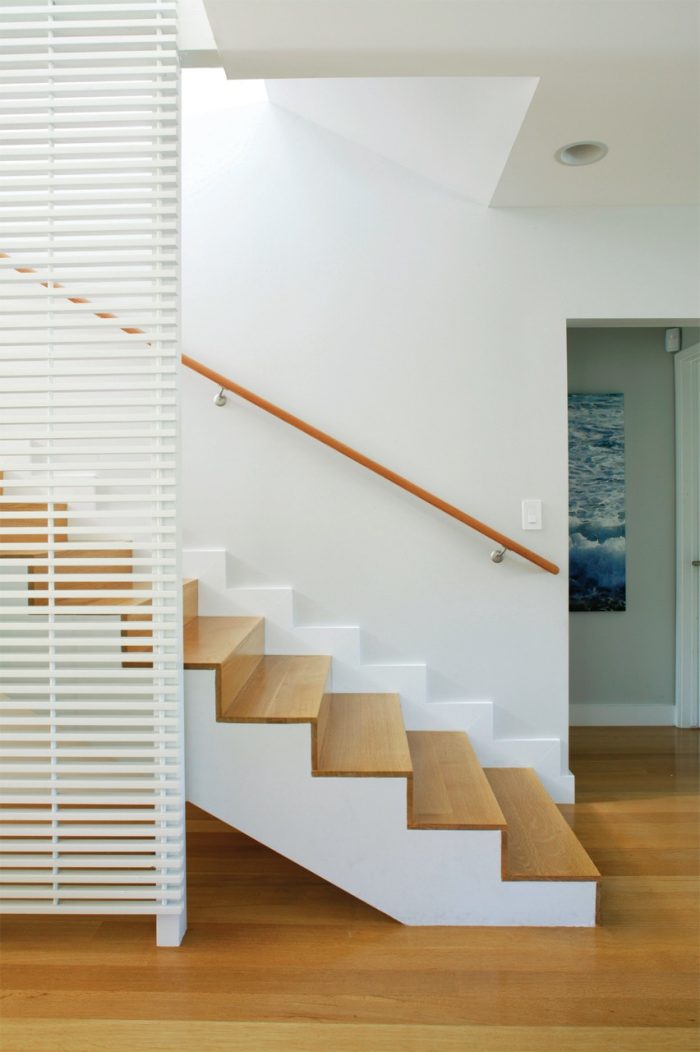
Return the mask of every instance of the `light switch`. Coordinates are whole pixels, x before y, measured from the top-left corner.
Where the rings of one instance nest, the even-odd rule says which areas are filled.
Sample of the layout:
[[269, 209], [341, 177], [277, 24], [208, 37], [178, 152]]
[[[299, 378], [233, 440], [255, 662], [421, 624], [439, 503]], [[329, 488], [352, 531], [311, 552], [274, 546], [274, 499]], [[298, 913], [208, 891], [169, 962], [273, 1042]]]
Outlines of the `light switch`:
[[542, 501], [539, 499], [524, 499], [522, 502], [522, 528], [525, 530], [542, 530]]

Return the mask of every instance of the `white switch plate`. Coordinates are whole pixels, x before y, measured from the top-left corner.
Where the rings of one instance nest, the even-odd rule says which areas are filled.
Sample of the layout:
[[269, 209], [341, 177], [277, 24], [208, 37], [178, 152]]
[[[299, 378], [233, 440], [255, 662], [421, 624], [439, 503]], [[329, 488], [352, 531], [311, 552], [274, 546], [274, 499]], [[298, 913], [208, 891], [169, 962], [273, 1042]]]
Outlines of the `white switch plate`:
[[525, 530], [542, 530], [542, 501], [539, 499], [523, 499], [522, 504], [522, 528]]
[[667, 328], [665, 331], [665, 338], [664, 343], [666, 352], [671, 353], [676, 353], [680, 351], [681, 347], [681, 330], [678, 326], [673, 328]]

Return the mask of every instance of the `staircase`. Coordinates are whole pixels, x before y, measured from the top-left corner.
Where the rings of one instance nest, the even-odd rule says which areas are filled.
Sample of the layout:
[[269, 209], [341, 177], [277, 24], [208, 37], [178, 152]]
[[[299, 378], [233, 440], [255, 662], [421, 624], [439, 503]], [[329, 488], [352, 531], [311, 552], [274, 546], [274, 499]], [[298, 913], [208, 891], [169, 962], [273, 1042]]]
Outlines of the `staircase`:
[[533, 768], [552, 798], [559, 803], [574, 803], [574, 779], [568, 768], [565, 744], [557, 737], [511, 737], [500, 734], [500, 711], [492, 700], [459, 697], [459, 688], [448, 695], [436, 688], [429, 666], [415, 662], [367, 663], [364, 659], [363, 633], [360, 626], [349, 624], [310, 624], [296, 615], [304, 606], [291, 586], [243, 585], [232, 566], [225, 550], [220, 548], [201, 549], [188, 548], [182, 553], [185, 576], [198, 579], [201, 610], [210, 615], [264, 616], [267, 653], [294, 655], [324, 653], [332, 656], [332, 690], [339, 693], [396, 693], [400, 695], [405, 724], [409, 731], [459, 730], [467, 733], [483, 767], [524, 766]]
[[184, 657], [186, 673], [187, 795], [192, 802], [402, 922], [409, 924], [511, 925], [594, 925], [600, 875], [531, 768], [482, 768], [465, 733], [457, 731], [406, 731], [399, 696], [394, 693], [335, 693], [330, 688], [331, 659], [327, 656], [265, 654], [263, 617], [198, 616], [198, 581], [190, 578], [184, 585]]
[[[200, 616], [198, 579], [187, 579], [183, 588], [187, 779], [188, 800], [407, 925], [593, 925], [596, 921], [600, 875], [530, 767], [482, 767], [466, 733], [453, 730], [406, 730], [401, 698], [397, 692], [338, 691], [331, 688], [332, 655], [266, 653], [265, 618], [253, 616]], [[133, 547], [116, 539], [98, 550], [74, 551], [58, 606], [90, 603], [139, 607], [144, 601], [137, 592], [148, 583], [129, 579]], [[4, 536], [14, 563], [31, 537], [34, 572], [42, 573], [36, 550], [42, 535], [22, 533], [25, 526], [58, 525], [69, 537], [70, 513], [66, 503], [10, 500], [3, 504], [3, 525], [18, 531]], [[129, 619], [145, 614], [122, 612], [114, 629], [117, 660], [123, 667], [149, 668], [148, 633], [141, 628], [139, 645], [129, 645]], [[69, 589], [85, 590], [92, 572], [114, 575], [115, 598], [74, 598]], [[45, 605], [40, 578], [25, 592], [28, 608]]]

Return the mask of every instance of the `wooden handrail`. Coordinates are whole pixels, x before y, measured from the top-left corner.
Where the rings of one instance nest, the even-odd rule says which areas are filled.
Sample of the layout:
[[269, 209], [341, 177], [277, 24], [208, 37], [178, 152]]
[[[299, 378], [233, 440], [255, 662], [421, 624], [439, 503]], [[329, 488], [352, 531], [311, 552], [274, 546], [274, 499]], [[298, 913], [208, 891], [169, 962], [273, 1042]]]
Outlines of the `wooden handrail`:
[[509, 551], [517, 554], [554, 575], [559, 574], [559, 567], [506, 535], [501, 533], [375, 461], [267, 400], [259, 396], [193, 358], [184, 354], [180, 357], [183, 365], [272, 415], [336, 451], [494, 541]]
[[[195, 359], [183, 354], [181, 360], [184, 365], [210, 380], [319, 441], [478, 532], [550, 573], [555, 575], [559, 573], [559, 567], [531, 550], [452, 505], [336, 439], [204, 365]], [[142, 329], [134, 326], [120, 326], [122, 332], [130, 335], [141, 334], [146, 335]], [[90, 304], [88, 297], [67, 296], [66, 300], [78, 304]], [[116, 320], [119, 316], [110, 312], [96, 312], [94, 316], [107, 320]], [[19, 273], [37, 273], [35, 268], [22, 266], [13, 268]], [[44, 287], [63, 288], [59, 282], [39, 282]], [[10, 258], [8, 253], [0, 251], [0, 258]]]
[[[89, 304], [91, 299], [81, 296], [71, 296], [66, 294], [65, 298], [67, 302], [78, 304]], [[64, 287], [62, 284], [56, 281], [38, 281], [37, 283], [46, 288], [60, 289]], [[93, 312], [95, 317], [102, 319], [109, 320], [117, 319], [117, 315], [111, 312]], [[129, 334], [144, 334], [144, 330], [133, 326], [120, 327], [120, 331]], [[13, 268], [17, 273], [38, 273], [37, 269], [29, 266], [17, 266]], [[10, 254], [0, 250], [0, 259], [7, 259], [11, 258]]]

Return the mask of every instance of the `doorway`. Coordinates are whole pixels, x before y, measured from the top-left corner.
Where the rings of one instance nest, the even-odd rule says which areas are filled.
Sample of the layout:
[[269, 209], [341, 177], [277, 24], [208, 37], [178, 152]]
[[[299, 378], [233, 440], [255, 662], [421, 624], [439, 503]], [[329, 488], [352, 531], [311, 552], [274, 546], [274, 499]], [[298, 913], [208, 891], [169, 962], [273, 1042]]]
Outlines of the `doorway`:
[[[580, 527], [578, 518], [572, 518], [572, 545], [589, 549], [583, 555], [602, 564], [609, 554], [616, 556], [616, 575], [624, 574], [623, 602], [584, 609], [579, 605], [570, 615], [570, 670], [571, 724], [576, 725], [697, 725], [698, 569], [691, 566], [698, 537], [698, 488], [686, 480], [697, 476], [698, 460], [687, 453], [690, 446], [697, 450], [698, 375], [700, 371], [700, 350], [694, 329], [684, 329], [680, 357], [665, 351], [665, 329], [670, 323], [579, 323], [568, 332], [569, 393], [591, 396], [616, 395], [624, 420], [624, 529]], [[677, 434], [677, 418], [685, 421], [682, 434]], [[683, 464], [682, 476], [676, 466], [677, 454]], [[677, 583], [682, 562], [684, 586]], [[603, 508], [591, 513], [594, 525]], [[577, 486], [574, 472], [570, 485]], [[684, 691], [681, 706], [678, 690]]]

